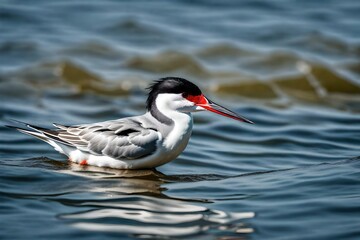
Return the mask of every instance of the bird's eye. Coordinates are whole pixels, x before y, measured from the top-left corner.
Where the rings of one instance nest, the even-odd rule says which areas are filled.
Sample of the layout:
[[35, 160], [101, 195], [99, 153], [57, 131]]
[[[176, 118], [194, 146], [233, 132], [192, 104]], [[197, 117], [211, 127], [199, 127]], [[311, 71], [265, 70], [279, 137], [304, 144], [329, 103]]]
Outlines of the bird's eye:
[[188, 93], [185, 92], [181, 95], [185, 98], [189, 97], [188, 96]]

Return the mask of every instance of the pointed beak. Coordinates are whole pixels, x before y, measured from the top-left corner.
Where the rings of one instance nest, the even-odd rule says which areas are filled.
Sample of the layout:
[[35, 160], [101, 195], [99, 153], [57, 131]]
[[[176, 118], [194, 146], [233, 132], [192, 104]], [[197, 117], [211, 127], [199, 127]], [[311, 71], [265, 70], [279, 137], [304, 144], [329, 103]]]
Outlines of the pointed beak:
[[228, 117], [233, 119], [251, 124], [255, 124], [253, 122], [237, 114], [232, 111], [213, 102], [207, 98], [205, 96], [201, 95], [201, 99], [196, 105], [201, 107], [207, 110], [218, 114], [223, 116]]

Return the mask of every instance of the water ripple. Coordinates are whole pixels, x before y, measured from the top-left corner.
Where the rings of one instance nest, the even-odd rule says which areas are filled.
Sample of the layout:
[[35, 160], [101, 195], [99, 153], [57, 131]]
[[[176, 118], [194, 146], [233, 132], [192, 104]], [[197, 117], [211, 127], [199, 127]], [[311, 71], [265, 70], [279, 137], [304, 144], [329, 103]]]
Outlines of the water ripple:
[[[229, 1], [155, 1], [149, 3], [134, 1], [36, 1], [2, 1], [0, 11], [0, 203], [0, 239], [120, 239], [288, 239], [359, 239], [359, 152], [360, 132], [359, 23], [359, 1], [280, 1], [274, 2], [257, 0]], [[54, 122], [65, 124], [91, 123], [143, 113], [146, 99], [145, 87], [153, 80], [165, 75], [184, 77], [194, 81], [209, 98], [254, 121], [254, 125], [243, 124], [208, 112], [195, 114], [193, 135], [187, 148], [176, 160], [155, 170], [125, 171], [72, 164], [44, 143], [4, 127], [11, 118], [48, 127]]]

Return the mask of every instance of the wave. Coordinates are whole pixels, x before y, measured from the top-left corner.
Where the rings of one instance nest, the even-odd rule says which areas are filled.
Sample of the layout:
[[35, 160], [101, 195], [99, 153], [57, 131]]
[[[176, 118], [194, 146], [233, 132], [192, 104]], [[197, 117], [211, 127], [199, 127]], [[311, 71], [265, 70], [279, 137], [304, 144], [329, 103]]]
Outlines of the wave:
[[[143, 88], [153, 76], [163, 76], [174, 75], [187, 77], [196, 80], [203, 87], [217, 94], [263, 101], [274, 100], [293, 102], [301, 102], [323, 104], [333, 107], [358, 111], [357, 104], [360, 100], [360, 85], [348, 74], [338, 73], [332, 66], [304, 60], [294, 54], [282, 53], [262, 53], [248, 49], [242, 49], [230, 44], [219, 44], [199, 49], [192, 54], [170, 50], [163, 51], [153, 55], [135, 55], [125, 58], [119, 66], [124, 71], [132, 71], [136, 73], [131, 77], [124, 76], [116, 80], [107, 79], [84, 67], [79, 64], [67, 60], [47, 62], [21, 69], [6, 75], [2, 78], [2, 82], [6, 82], [6, 78], [17, 78], [26, 83], [42, 89], [55, 86], [59, 87], [66, 86], [74, 87], [80, 92], [91, 92], [97, 94], [111, 96], [119, 96], [127, 94], [134, 89]], [[216, 66], [218, 61], [232, 62], [233, 65], [229, 64], [229, 68], [220, 68]], [[108, 55], [110, 50], [101, 45], [100, 49], [91, 50], [103, 52]], [[81, 49], [81, 54], [90, 50], [93, 44]], [[348, 71], [358, 65], [353, 63], [344, 67]]]

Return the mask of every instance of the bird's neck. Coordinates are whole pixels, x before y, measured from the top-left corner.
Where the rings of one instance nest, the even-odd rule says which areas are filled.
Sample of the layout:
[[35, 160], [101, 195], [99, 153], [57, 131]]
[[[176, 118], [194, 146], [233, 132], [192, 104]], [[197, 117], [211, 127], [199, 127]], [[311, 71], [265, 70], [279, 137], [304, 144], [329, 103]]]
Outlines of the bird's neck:
[[168, 102], [163, 100], [165, 99], [157, 98], [154, 105], [150, 110], [150, 114], [160, 122], [170, 127], [171, 130], [164, 136], [164, 140], [163, 145], [168, 149], [174, 149], [180, 147], [185, 144], [185, 147], [190, 137], [192, 129], [193, 124], [193, 120], [192, 116], [190, 112], [181, 112], [173, 109], [166, 103]]
[[192, 131], [193, 123], [193, 119], [191, 113], [185, 113], [174, 111], [172, 114], [171, 119], [172, 117], [174, 123], [171, 130], [164, 140], [163, 144], [167, 149], [172, 150], [179, 148], [181, 148], [181, 153], [183, 149], [184, 149], [188, 142]]

